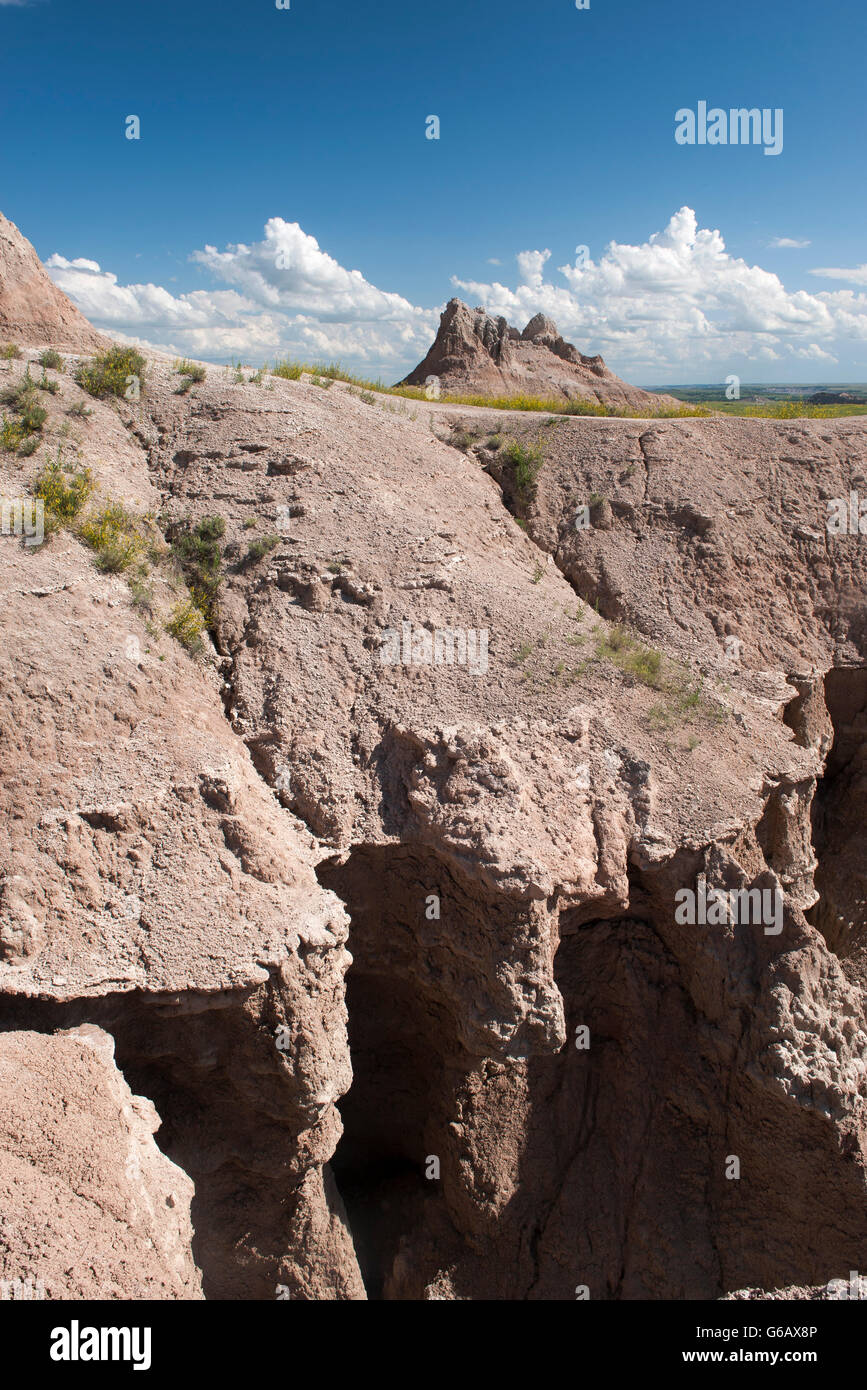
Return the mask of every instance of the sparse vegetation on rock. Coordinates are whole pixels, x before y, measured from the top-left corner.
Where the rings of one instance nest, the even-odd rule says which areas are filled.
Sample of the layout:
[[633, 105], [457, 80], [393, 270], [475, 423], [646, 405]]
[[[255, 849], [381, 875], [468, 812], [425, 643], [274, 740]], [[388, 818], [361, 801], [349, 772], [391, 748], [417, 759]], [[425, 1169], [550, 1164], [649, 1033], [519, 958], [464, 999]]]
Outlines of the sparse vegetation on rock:
[[209, 625], [215, 620], [222, 572], [222, 541], [226, 532], [226, 522], [222, 516], [206, 516], [196, 523], [183, 520], [169, 527], [169, 538], [173, 555], [179, 563], [195, 603]]
[[92, 397], [99, 399], [111, 396], [130, 399], [136, 397], [127, 394], [132, 390], [144, 391], [145, 382], [145, 360], [136, 348], [116, 346], [96, 354], [92, 361], [80, 364], [75, 373], [75, 382]]
[[175, 371], [183, 378], [178, 389], [178, 394], [186, 394], [194, 384], [200, 384], [205, 381], [207, 374], [204, 364], [190, 362], [186, 358], [175, 362]]
[[50, 369], [64, 372], [65, 368], [65, 363], [61, 354], [54, 349], [48, 348], [41, 353], [38, 359], [40, 365], [45, 369]]
[[34, 495], [43, 501], [45, 510], [45, 529], [47, 534], [75, 521], [87, 502], [93, 490], [93, 478], [90, 468], [78, 469], [63, 467], [59, 458], [47, 464], [35, 481]]

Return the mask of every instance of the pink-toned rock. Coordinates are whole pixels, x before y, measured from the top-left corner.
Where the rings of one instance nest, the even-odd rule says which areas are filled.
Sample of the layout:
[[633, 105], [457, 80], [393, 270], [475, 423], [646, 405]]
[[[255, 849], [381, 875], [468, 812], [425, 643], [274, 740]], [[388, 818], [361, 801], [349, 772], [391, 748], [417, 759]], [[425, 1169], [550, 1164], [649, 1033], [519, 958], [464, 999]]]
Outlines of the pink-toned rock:
[[201, 1279], [193, 1258], [190, 1210], [194, 1184], [161, 1152], [153, 1138], [161, 1123], [151, 1101], [132, 1093], [115, 1065], [113, 1040], [102, 1029], [86, 1025], [53, 1036], [25, 1031], [0, 1034], [0, 1297], [12, 1298], [85, 1299], [201, 1299]]
[[425, 385], [431, 376], [438, 378], [440, 392], [495, 397], [530, 396], [553, 401], [584, 402], [626, 412], [653, 414], [679, 407], [674, 398], [645, 391], [625, 383], [607, 368], [601, 356], [586, 356], [563, 339], [552, 320], [541, 314], [536, 315], [521, 333], [502, 318], [493, 319], [483, 308], [471, 309], [460, 300], [452, 298], [443, 313], [436, 339], [424, 360], [403, 380], [406, 385]]
[[108, 346], [110, 341], [95, 330], [81, 313], [53, 282], [30, 244], [13, 223], [0, 213], [0, 341], [35, 347], [50, 347], [71, 352], [86, 352]]
[[[823, 535], [824, 504], [866, 476], [867, 428], [862, 421], [566, 419], [375, 397], [279, 379], [230, 381], [217, 369], [182, 396], [169, 361], [151, 354], [141, 403], [97, 403], [75, 446], [99, 488], [93, 507], [118, 499], [173, 526], [219, 515], [225, 526], [213, 644], [192, 659], [163, 626], [184, 589], [168, 555], [151, 557], [149, 612], [122, 577], [103, 574], [72, 528], [37, 549], [0, 537], [0, 1036], [55, 1041], [54, 1030], [96, 1025], [115, 1040], [117, 1069], [162, 1117], [159, 1149], [194, 1182], [192, 1250], [207, 1298], [571, 1300], [583, 1285], [594, 1299], [712, 1299], [734, 1292], [815, 1290], [857, 1266], [867, 1235], [867, 1031], [864, 1026], [867, 926], [861, 882], [867, 646], [862, 608], [867, 579], [858, 538]], [[524, 333], [480, 319], [469, 346], [498, 371], [527, 354], [605, 380], [538, 317]], [[683, 921], [678, 897], [707, 890], [780, 894], [780, 923]], [[0, 496], [31, 492], [39, 459], [0, 455]], [[66, 375], [46, 403], [50, 434], [80, 394]], [[532, 448], [534, 477], [519, 476], [507, 440]]]

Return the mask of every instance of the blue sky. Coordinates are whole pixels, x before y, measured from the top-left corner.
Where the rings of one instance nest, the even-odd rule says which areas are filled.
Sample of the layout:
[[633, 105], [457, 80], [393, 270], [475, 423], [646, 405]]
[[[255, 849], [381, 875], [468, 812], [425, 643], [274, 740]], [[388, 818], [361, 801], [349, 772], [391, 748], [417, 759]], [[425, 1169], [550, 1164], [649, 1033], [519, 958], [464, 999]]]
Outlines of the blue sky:
[[[565, 335], [631, 380], [649, 383], [721, 380], [732, 371], [749, 380], [867, 380], [867, 182], [861, 167], [865, 128], [864, 7], [836, 0], [695, 5], [695, 0], [594, 0], [580, 12], [572, 0], [440, 0], [431, 6], [386, 0], [293, 0], [287, 11], [266, 0], [110, 5], [89, 0], [0, 0], [1, 97], [0, 208], [27, 235], [64, 289], [107, 331], [201, 357], [260, 361], [280, 353], [341, 360], [372, 375], [400, 376], [422, 356], [444, 302], [455, 293], [522, 324], [540, 308], [556, 319]], [[761, 145], [678, 145], [674, 112], [699, 103], [784, 110], [782, 153], [766, 156]], [[141, 118], [141, 140], [124, 138], [128, 115]], [[440, 117], [440, 140], [425, 139], [426, 117]], [[575, 271], [577, 246], [589, 247], [589, 259]]]

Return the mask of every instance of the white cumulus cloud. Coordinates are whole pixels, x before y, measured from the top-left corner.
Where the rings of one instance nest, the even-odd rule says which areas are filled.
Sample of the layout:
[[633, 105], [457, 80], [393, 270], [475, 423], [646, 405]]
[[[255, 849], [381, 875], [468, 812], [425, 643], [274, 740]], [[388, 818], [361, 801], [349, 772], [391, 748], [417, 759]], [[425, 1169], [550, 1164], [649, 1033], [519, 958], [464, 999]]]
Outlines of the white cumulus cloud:
[[536, 312], [545, 312], [584, 352], [600, 352], [625, 375], [631, 370], [679, 370], [738, 359], [779, 363], [788, 358], [837, 361], [841, 339], [867, 339], [867, 297], [845, 292], [811, 294], [803, 290], [788, 292], [778, 276], [729, 253], [719, 230], [701, 229], [692, 208], [682, 207], [663, 229], [637, 245], [610, 242], [599, 259], [558, 267], [559, 283], [544, 274], [549, 251], [522, 251], [517, 257], [517, 284], [513, 289], [497, 281], [482, 283], [452, 278], [455, 286], [521, 328]]
[[304, 312], [335, 322], [361, 322], [370, 321], [409, 322], [424, 314], [401, 295], [381, 291], [369, 283], [359, 271], [346, 269], [320, 248], [315, 238], [304, 232], [298, 224], [272, 217], [266, 224], [264, 241], [248, 246], [240, 244], [221, 252], [210, 246], [194, 253], [192, 259], [212, 271], [216, 278], [238, 286], [252, 299], [263, 305]]
[[806, 239], [799, 239], [787, 237], [774, 237], [768, 244], [770, 249], [803, 249], [811, 245], [811, 241]]
[[340, 358], [352, 364], [413, 364], [425, 354], [437, 325], [437, 312], [416, 307], [401, 295], [380, 290], [357, 271], [344, 268], [296, 224], [275, 217], [266, 224], [263, 240], [252, 245], [231, 245], [223, 252], [208, 244], [189, 258], [225, 288], [192, 291], [176, 295], [154, 283], [121, 285], [115, 275], [92, 260], [52, 255], [45, 264], [57, 284], [98, 328], [147, 345], [199, 357], [264, 357], [287, 353], [306, 358]]
[[[540, 310], [584, 352], [602, 353], [617, 372], [639, 379], [698, 380], [707, 372], [726, 374], [732, 363], [773, 364], [778, 374], [798, 362], [834, 363], [867, 339], [867, 295], [850, 288], [812, 293], [787, 290], [778, 276], [729, 253], [719, 230], [700, 228], [694, 211], [682, 206], [663, 228], [638, 245], [611, 241], [597, 258], [552, 268], [550, 249], [519, 251], [513, 285], [452, 278], [452, 284], [468, 298], [521, 328]], [[239, 355], [249, 362], [288, 354], [308, 360], [338, 359], [356, 370], [372, 367], [395, 380], [423, 358], [437, 328], [438, 310], [418, 307], [398, 293], [377, 288], [358, 270], [346, 269], [297, 224], [272, 217], [259, 242], [199, 249], [189, 258], [212, 280], [212, 287], [176, 294], [154, 283], [125, 285], [95, 261], [54, 255], [45, 263], [54, 279], [99, 329], [171, 352], [220, 360]], [[811, 273], [867, 286], [867, 265], [848, 270], [826, 269]]]

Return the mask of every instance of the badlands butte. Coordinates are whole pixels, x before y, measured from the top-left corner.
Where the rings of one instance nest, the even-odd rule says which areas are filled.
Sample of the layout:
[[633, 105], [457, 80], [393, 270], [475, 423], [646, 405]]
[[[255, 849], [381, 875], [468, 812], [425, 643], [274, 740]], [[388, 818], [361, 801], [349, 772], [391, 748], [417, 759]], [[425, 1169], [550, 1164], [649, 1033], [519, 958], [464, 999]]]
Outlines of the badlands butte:
[[[660, 405], [571, 348], [547, 321], [516, 331], [454, 302], [422, 374], [477, 390], [546, 388], [648, 410], [642, 418], [539, 415], [408, 399], [216, 367], [182, 377], [169, 357], [145, 351], [140, 399], [86, 394], [75, 375], [106, 344], [49, 281], [27, 241], [5, 220], [0, 227], [0, 338], [22, 349], [0, 369], [3, 390], [42, 379], [41, 351], [56, 348], [64, 369], [48, 367], [36, 451], [0, 451], [0, 498], [54, 497], [90, 469], [88, 500], [40, 545], [0, 536], [0, 1280], [29, 1282], [49, 1299], [533, 1300], [817, 1297], [862, 1264], [867, 1236], [867, 916], [865, 910], [867, 639], [863, 540], [826, 530], [829, 500], [867, 491], [865, 419], [653, 418]], [[781, 894], [781, 922], [683, 923], [677, 895], [720, 888]], [[93, 540], [107, 507], [126, 520], [127, 558]], [[188, 584], [208, 614], [199, 644]]]

